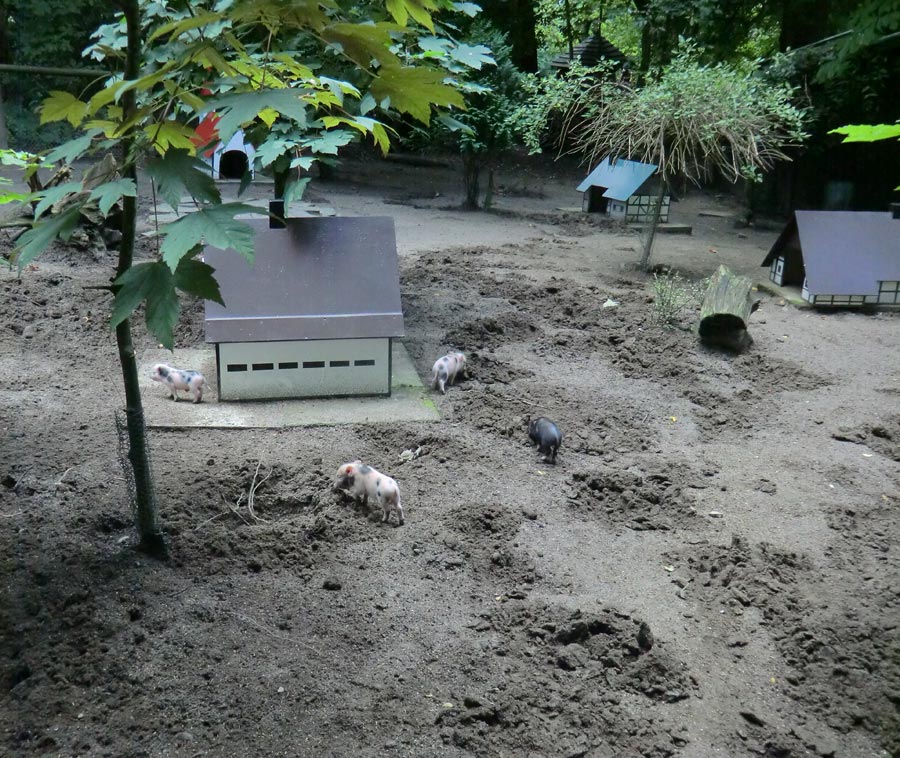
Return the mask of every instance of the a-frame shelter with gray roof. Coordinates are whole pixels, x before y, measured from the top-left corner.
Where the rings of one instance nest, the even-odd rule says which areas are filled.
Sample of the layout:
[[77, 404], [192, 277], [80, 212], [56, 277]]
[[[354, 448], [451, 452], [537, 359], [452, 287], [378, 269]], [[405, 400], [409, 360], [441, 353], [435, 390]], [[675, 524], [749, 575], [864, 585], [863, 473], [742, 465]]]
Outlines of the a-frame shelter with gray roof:
[[900, 304], [900, 219], [894, 218], [890, 212], [842, 211], [796, 211], [772, 247], [762, 264], [770, 269], [769, 278], [778, 285], [800, 287], [803, 300], [816, 305], [827, 305]]
[[[603, 213], [614, 219], [639, 223], [651, 221], [661, 180], [656, 174], [657, 165], [641, 162], [607, 157], [578, 185], [577, 190], [583, 193], [583, 211]], [[663, 198], [659, 221], [668, 222], [670, 196], [666, 193]]]

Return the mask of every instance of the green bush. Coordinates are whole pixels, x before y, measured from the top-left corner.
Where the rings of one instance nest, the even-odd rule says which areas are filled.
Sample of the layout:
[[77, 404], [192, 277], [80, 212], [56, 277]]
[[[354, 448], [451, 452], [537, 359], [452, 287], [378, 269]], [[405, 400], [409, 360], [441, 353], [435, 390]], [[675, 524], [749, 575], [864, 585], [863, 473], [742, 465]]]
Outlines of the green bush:
[[662, 326], [674, 326], [681, 318], [683, 313], [689, 309], [695, 309], [699, 307], [709, 286], [709, 277], [695, 282], [684, 278], [678, 273], [667, 272], [662, 274], [654, 273], [653, 284], [655, 295], [653, 303], [653, 323]]
[[15, 150], [31, 152], [37, 152], [57, 146], [73, 138], [75, 131], [67, 122], [58, 122], [50, 124], [40, 125], [39, 118], [37, 111], [17, 103], [6, 103], [6, 121], [9, 134], [9, 147]]

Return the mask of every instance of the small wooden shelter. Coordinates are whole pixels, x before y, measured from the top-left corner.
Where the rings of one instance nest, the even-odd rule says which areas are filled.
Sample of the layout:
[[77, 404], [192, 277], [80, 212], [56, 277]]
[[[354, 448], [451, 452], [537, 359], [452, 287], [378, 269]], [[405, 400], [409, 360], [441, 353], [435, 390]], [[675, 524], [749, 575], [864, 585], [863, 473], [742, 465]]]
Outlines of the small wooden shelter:
[[203, 117], [195, 130], [196, 136], [193, 141], [198, 148], [208, 146], [201, 154], [201, 158], [209, 165], [213, 179], [240, 179], [248, 172], [254, 174], [253, 167], [255, 148], [245, 138], [244, 131], [238, 130], [227, 143], [219, 142], [211, 144], [217, 137], [216, 126], [220, 118], [211, 111]]
[[[577, 190], [583, 193], [583, 211], [594, 213], [603, 213], [614, 219], [642, 223], [652, 221], [661, 178], [655, 175], [657, 165], [607, 157], [578, 185]], [[667, 192], [663, 197], [659, 221], [668, 222], [670, 197]]]
[[558, 54], [551, 60], [550, 65], [552, 69], [558, 72], [563, 72], [569, 69], [573, 58], [585, 66], [594, 66], [604, 60], [610, 61], [618, 67], [628, 64], [628, 58], [606, 38], [599, 34], [595, 34], [573, 45], [571, 57], [568, 51]]
[[803, 299], [812, 304], [840, 306], [870, 304], [900, 304], [900, 219], [894, 218], [890, 212], [830, 211], [796, 211], [761, 264], [770, 269], [769, 278], [778, 285], [800, 287]]
[[391, 394], [391, 341], [404, 334], [395, 233], [391, 217], [311, 217], [284, 219], [285, 228], [271, 228], [269, 220], [248, 219], [255, 232], [255, 258], [252, 265], [236, 253], [207, 246], [203, 258], [215, 271], [225, 306], [206, 301], [206, 341], [215, 345], [220, 400], [235, 400]]

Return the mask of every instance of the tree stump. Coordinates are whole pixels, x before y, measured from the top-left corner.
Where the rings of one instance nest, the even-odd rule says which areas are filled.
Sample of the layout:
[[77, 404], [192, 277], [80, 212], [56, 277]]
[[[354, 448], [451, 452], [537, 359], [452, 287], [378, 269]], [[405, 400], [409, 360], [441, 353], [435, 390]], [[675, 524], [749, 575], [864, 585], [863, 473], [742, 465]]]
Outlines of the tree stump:
[[750, 278], [735, 274], [723, 264], [711, 278], [710, 283], [702, 304], [698, 331], [701, 341], [706, 344], [738, 352], [745, 350], [752, 344], [752, 338], [747, 330], [747, 319], [758, 307], [760, 301], [752, 296], [752, 282]]

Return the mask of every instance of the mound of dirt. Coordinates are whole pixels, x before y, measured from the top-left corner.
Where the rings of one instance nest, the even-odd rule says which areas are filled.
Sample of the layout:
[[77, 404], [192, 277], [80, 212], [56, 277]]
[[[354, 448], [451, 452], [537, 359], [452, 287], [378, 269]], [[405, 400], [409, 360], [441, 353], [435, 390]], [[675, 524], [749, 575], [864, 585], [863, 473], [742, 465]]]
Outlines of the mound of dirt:
[[609, 608], [598, 611], [567, 610], [556, 606], [514, 601], [485, 616], [482, 628], [491, 632], [494, 651], [505, 663], [502, 679], [479, 676], [467, 693], [460, 693], [459, 703], [450, 703], [437, 719], [446, 741], [477, 755], [513, 753], [526, 743], [530, 750], [549, 755], [620, 755], [632, 752], [648, 756], [673, 756], [690, 741], [675, 718], [635, 719], [623, 704], [626, 692], [661, 703], [675, 703], [696, 694], [696, 684], [680, 663], [653, 642], [652, 630], [644, 622]]
[[[114, 414], [124, 401], [114, 335], [108, 327], [113, 256], [59, 246], [24, 272], [0, 274], [0, 753], [13, 755], [163, 756], [168, 755], [501, 756], [864, 757], [899, 754], [900, 482], [900, 419], [889, 402], [900, 393], [895, 313], [815, 315], [766, 294], [750, 323], [754, 346], [741, 356], [702, 349], [694, 333], [695, 308], [663, 326], [650, 277], [634, 268], [639, 242], [631, 231], [559, 209], [577, 204], [581, 169], [541, 160], [503, 166], [497, 214], [461, 212], [455, 171], [389, 164], [366, 153], [331, 181], [313, 180], [309, 199], [348, 215], [393, 215], [397, 231], [406, 348], [422, 378], [449, 348], [467, 353], [471, 375], [432, 398], [442, 421], [280, 429], [154, 431], [149, 435], [152, 469], [171, 560], [156, 562], [135, 551], [134, 521]], [[672, 204], [673, 219], [694, 226], [693, 236], [659, 235], [655, 254], [690, 278], [706, 277], [721, 263], [754, 277], [776, 234], [696, 214], [720, 201], [702, 194]], [[398, 480], [406, 518], [404, 527], [381, 524], [380, 513], [332, 490], [338, 465], [359, 458]], [[544, 463], [527, 438], [528, 417], [551, 417], [564, 434], [556, 465]], [[203, 303], [186, 299], [175, 340], [184, 349], [204, 344]], [[132, 322], [136, 353], [157, 347], [139, 310]], [[157, 256], [153, 242], [142, 238], [141, 259]], [[261, 200], [272, 188], [256, 183], [247, 192]]]

